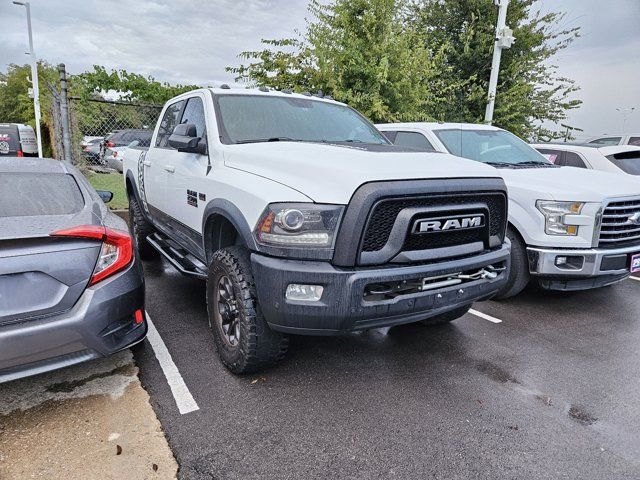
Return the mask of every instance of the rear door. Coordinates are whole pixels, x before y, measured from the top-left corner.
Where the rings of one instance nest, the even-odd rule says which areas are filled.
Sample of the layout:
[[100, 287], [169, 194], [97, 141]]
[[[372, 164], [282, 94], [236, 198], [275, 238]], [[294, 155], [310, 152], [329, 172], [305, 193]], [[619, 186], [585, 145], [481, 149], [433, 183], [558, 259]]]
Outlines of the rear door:
[[396, 145], [411, 148], [422, 151], [435, 151], [435, 149], [431, 143], [422, 132], [407, 130], [399, 130], [395, 132], [395, 136], [393, 142]]
[[565, 165], [564, 156], [565, 158], [565, 152], [562, 150], [546, 148], [535, 148], [540, 153], [552, 163], [561, 166]]
[[21, 156], [22, 154], [18, 129], [15, 125], [4, 125], [0, 125], [0, 156]]
[[101, 221], [92, 211], [93, 201], [82, 191], [73, 177], [64, 173], [28, 173], [0, 172], [0, 326], [16, 322], [60, 313], [72, 308], [79, 298], [91, 277], [101, 248], [101, 241], [55, 237], [49, 236], [52, 232], [80, 225], [101, 225]]
[[34, 131], [32, 127], [26, 125], [18, 126], [19, 137], [22, 150], [24, 156], [38, 156], [37, 139]]

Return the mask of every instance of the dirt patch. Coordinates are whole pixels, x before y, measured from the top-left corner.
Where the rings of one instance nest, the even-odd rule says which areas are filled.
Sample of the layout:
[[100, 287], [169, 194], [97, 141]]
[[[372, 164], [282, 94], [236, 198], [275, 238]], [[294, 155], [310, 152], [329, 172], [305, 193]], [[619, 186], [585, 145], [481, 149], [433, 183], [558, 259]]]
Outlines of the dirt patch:
[[[130, 479], [176, 479], [178, 466], [169, 448], [160, 425], [150, 405], [148, 395], [137, 378], [137, 368], [132, 364], [125, 366], [118, 365], [109, 377], [103, 373], [95, 374], [95, 367], [88, 365], [84, 374], [66, 383], [52, 383], [53, 392], [64, 392], [64, 397], [39, 397], [47, 399], [36, 405], [19, 398], [15, 398], [22, 407], [0, 417], [0, 479], [5, 480], [35, 478]], [[105, 391], [111, 389], [111, 378], [118, 380], [117, 394]], [[9, 384], [12, 393], [16, 396], [16, 385]], [[92, 384], [92, 390], [89, 394], [86, 386]], [[26, 391], [30, 380], [24, 379]], [[102, 390], [96, 387], [96, 382], [101, 382]], [[41, 386], [38, 390], [52, 394]], [[37, 377], [31, 382], [38, 383]], [[86, 374], [85, 381], [80, 379]]]
[[575, 405], [571, 405], [568, 412], [569, 417], [578, 422], [584, 425], [591, 425], [597, 422], [598, 419], [593, 416], [587, 412], [581, 407]]
[[520, 384], [520, 382], [511, 374], [507, 371], [496, 365], [490, 362], [486, 361], [481, 361], [477, 363], [476, 367], [478, 371], [486, 375], [493, 380], [500, 383], [507, 383]]

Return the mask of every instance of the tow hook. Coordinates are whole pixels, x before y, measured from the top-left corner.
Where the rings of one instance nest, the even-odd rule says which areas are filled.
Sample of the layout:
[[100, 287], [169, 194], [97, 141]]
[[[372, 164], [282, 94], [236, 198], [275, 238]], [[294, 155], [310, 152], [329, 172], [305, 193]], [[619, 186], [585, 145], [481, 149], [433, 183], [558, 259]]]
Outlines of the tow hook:
[[490, 265], [485, 268], [483, 268], [477, 272], [470, 274], [460, 274], [456, 277], [462, 280], [495, 279], [500, 273], [506, 270], [506, 267], [495, 267]]

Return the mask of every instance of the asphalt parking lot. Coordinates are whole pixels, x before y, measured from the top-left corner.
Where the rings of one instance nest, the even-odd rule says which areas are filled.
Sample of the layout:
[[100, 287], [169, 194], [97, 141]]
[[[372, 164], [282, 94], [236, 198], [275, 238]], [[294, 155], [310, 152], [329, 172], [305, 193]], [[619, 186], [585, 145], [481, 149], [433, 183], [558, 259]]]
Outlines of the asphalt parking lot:
[[[480, 303], [474, 308], [490, 317], [469, 314], [445, 327], [433, 329], [413, 325], [391, 329], [374, 330], [339, 338], [293, 337], [289, 355], [281, 365], [259, 376], [235, 377], [219, 364], [207, 323], [204, 284], [180, 275], [161, 261], [145, 263], [147, 282], [147, 311], [159, 334], [153, 349], [148, 341], [135, 351], [141, 378], [180, 466], [180, 477], [191, 479], [238, 478], [478, 478], [621, 479], [640, 478], [640, 325], [636, 313], [640, 305], [640, 282], [631, 280], [596, 291], [568, 294], [546, 294], [530, 291], [509, 301]], [[168, 350], [156, 358], [160, 338]]]

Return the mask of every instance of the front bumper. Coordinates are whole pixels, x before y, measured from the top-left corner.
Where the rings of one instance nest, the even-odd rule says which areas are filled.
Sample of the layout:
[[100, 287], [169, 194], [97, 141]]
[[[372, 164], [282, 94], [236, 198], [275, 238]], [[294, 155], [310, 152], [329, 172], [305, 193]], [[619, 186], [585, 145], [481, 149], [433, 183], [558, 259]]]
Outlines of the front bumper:
[[[422, 320], [474, 302], [491, 298], [507, 281], [510, 247], [505, 243], [499, 249], [476, 256], [425, 265], [351, 269], [335, 267], [328, 262], [298, 261], [269, 257], [257, 254], [251, 256], [252, 266], [260, 307], [271, 329], [287, 333], [313, 335], [333, 335], [349, 331], [398, 325]], [[401, 295], [394, 298], [372, 301], [365, 299], [365, 289], [372, 284], [400, 282], [480, 269], [488, 266], [507, 267], [495, 277], [473, 280], [456, 285]], [[295, 301], [284, 298], [288, 284], [303, 284], [322, 285], [325, 289], [319, 302]]]
[[137, 325], [134, 320], [134, 312], [138, 309], [144, 309], [144, 282], [141, 263], [136, 260], [130, 267], [115, 276], [92, 287], [87, 288], [72, 309], [64, 313], [35, 320], [28, 320], [0, 327], [0, 383], [49, 371], [115, 353], [142, 340], [146, 334], [147, 329], [146, 320]]
[[[629, 275], [630, 267], [630, 259], [633, 254], [640, 253], [640, 245], [620, 248], [604, 249], [597, 248], [587, 249], [562, 249], [527, 247], [530, 273], [538, 278], [538, 282], [545, 288], [557, 290], [581, 290], [608, 285], [624, 279]], [[558, 257], [566, 257], [570, 260], [569, 264], [557, 262]]]

